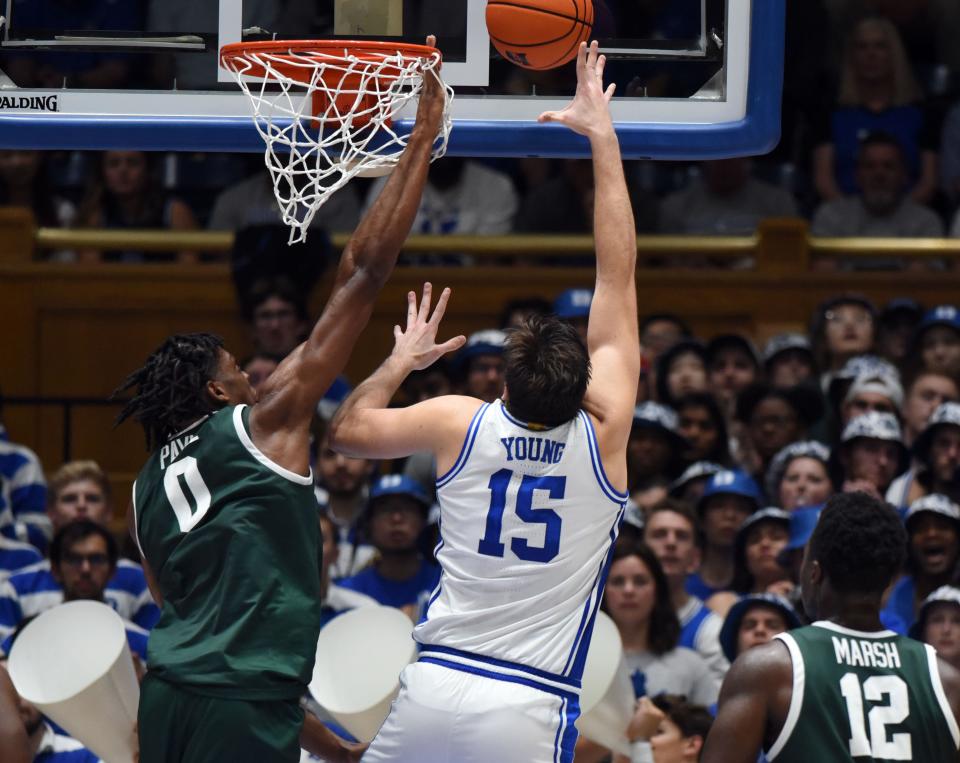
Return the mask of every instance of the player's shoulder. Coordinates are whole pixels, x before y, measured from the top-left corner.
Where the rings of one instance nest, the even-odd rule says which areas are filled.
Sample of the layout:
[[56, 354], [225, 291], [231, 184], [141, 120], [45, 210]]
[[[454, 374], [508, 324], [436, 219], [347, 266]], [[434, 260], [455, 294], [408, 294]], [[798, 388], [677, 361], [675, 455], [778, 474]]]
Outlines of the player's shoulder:
[[742, 652], [732, 664], [724, 682], [724, 694], [742, 692], [773, 691], [779, 689], [786, 682], [792, 684], [793, 664], [790, 649], [786, 640], [778, 637], [765, 644], [759, 645]]

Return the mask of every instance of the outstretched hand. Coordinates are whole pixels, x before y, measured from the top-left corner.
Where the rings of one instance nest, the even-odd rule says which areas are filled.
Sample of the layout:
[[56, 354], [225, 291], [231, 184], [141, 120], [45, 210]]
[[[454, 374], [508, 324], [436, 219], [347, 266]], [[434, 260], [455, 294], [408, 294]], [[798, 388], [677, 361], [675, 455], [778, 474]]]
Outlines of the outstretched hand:
[[416, 292], [408, 292], [408, 305], [406, 329], [404, 330], [398, 325], [394, 327], [395, 346], [391, 357], [400, 360], [409, 371], [425, 369], [443, 355], [456, 350], [463, 346], [467, 340], [461, 335], [438, 345], [436, 339], [440, 322], [444, 314], [451, 292], [449, 288], [444, 288], [431, 317], [430, 312], [432, 285], [428, 282], [423, 285], [423, 295], [418, 308]]
[[[439, 62], [434, 69], [423, 71], [423, 86], [420, 94], [416, 122], [423, 125], [435, 135], [439, 131], [446, 103], [446, 92], [439, 75]], [[436, 37], [431, 35], [426, 38], [426, 45], [430, 47], [436, 47]]]
[[604, 55], [599, 54], [599, 43], [593, 40], [588, 49], [587, 43], [581, 43], [577, 58], [577, 87], [575, 97], [563, 110], [544, 112], [537, 120], [542, 123], [554, 122], [565, 125], [579, 134], [590, 137], [612, 131], [612, 119], [610, 114], [609, 103], [615, 91], [615, 84], [611, 84], [605, 90], [603, 84], [603, 75], [606, 59]]

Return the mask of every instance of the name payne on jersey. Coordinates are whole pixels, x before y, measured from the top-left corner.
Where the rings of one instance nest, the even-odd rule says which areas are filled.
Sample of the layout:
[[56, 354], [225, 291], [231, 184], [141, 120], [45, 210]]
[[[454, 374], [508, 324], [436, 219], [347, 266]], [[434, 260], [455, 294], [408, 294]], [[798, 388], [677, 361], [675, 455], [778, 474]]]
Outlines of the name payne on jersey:
[[160, 457], [160, 465], [161, 471], [171, 464], [186, 447], [199, 440], [199, 435], [190, 435], [185, 437], [179, 438], [172, 440], [161, 448]]
[[499, 439], [506, 451], [507, 461], [523, 460], [551, 464], [558, 464], [562, 458], [566, 443], [539, 437], [505, 437]]
[[886, 668], [900, 668], [902, 662], [895, 642], [865, 641], [834, 636], [832, 638], [837, 663], [855, 667]]

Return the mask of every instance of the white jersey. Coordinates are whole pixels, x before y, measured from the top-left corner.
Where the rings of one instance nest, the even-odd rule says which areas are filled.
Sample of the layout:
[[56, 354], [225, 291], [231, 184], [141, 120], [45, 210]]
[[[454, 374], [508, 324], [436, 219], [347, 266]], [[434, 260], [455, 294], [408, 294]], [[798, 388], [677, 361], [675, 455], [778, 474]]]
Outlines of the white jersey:
[[443, 575], [413, 636], [423, 647], [420, 660], [481, 674], [509, 672], [522, 681], [577, 691], [619, 524], [628, 497], [614, 489], [605, 476], [592, 423], [583, 410], [569, 422], [549, 430], [525, 425], [511, 416], [500, 400], [482, 406], [473, 418], [456, 464], [436, 482], [441, 512], [441, 538], [437, 552]]

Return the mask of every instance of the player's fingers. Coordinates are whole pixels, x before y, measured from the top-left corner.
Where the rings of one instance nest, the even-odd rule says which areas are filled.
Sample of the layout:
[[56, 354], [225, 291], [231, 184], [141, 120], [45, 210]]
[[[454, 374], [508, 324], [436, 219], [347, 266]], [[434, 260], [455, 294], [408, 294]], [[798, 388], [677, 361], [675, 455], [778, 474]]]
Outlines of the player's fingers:
[[587, 52], [587, 43], [582, 41], [578, 49], [577, 60], [577, 68], [578, 78], [586, 68]]
[[602, 80], [602, 78], [606, 62], [606, 55], [600, 55], [597, 61], [595, 69], [598, 77]]
[[441, 321], [444, 315], [451, 293], [451, 288], [445, 287], [442, 292], [429, 322], [435, 325]]
[[466, 342], [466, 336], [460, 335], [438, 346], [442, 354], [446, 354], [457, 350], [464, 346]]
[[422, 323], [428, 320], [432, 294], [432, 284], [429, 282], [425, 282], [423, 286], [423, 296], [419, 308], [418, 321]]
[[435, 35], [427, 35], [426, 41], [426, 45], [430, 47], [436, 47], [436, 39]]
[[403, 335], [402, 328], [398, 325], [394, 325], [394, 335], [395, 341], [399, 341], [399, 340]]
[[415, 292], [409, 291], [407, 295], [408, 306], [407, 307], [407, 326], [410, 327], [415, 320], [417, 315], [417, 296]]
[[615, 92], [616, 88], [616, 83], [611, 83], [607, 88], [605, 92], [605, 99], [609, 102], [612, 98]]
[[598, 55], [599, 45], [598, 40], [593, 40], [590, 44], [586, 62], [587, 70], [592, 70], [596, 68]]

